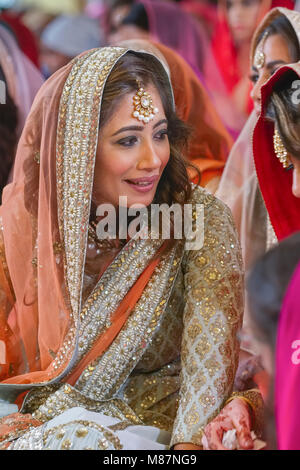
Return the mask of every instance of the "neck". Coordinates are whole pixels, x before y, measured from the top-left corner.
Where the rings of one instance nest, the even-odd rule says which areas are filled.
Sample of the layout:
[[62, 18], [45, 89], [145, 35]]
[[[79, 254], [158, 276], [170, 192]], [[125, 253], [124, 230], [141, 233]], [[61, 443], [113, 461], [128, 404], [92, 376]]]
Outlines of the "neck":
[[[128, 230], [130, 223], [141, 216], [142, 218], [142, 213], [138, 213], [138, 215], [129, 215], [128, 212], [129, 208], [125, 207], [116, 207], [114, 213], [110, 214], [110, 216], [106, 213], [100, 216], [96, 215], [96, 210], [91, 210], [90, 220], [90, 224], [93, 228], [93, 229], [98, 235], [97, 225], [101, 233], [106, 233], [112, 231], [113, 235], [112, 240], [121, 241], [126, 241], [128, 238]], [[106, 225], [110, 223], [110, 226]]]

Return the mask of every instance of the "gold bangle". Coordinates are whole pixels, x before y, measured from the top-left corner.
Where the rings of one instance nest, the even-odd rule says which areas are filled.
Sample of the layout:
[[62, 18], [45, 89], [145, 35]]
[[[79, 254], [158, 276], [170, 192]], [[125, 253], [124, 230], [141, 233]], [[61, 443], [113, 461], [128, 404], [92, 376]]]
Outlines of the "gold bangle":
[[250, 407], [252, 419], [252, 426], [254, 426], [255, 418], [255, 409], [251, 401], [247, 398], [241, 395], [234, 395], [236, 396], [232, 396], [225, 402], [224, 407], [233, 400], [238, 398], [239, 399], [240, 399], [247, 403]]
[[230, 398], [225, 401], [224, 406], [224, 407], [228, 404], [233, 400], [238, 397], [234, 396], [231, 396]]
[[235, 399], [238, 398], [245, 401], [250, 406], [252, 411], [255, 411], [254, 407], [252, 403], [249, 399], [245, 397], [240, 395], [235, 395], [237, 396], [232, 396], [226, 401], [224, 406], [225, 406], [230, 402]]

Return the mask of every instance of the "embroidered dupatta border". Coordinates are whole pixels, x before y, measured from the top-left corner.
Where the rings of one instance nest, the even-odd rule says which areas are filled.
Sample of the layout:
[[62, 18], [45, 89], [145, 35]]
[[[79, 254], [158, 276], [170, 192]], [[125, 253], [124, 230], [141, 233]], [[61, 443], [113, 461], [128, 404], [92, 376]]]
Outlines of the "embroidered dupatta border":
[[76, 347], [76, 339], [80, 318], [82, 287], [92, 189], [97, 146], [101, 103], [105, 83], [114, 65], [128, 50], [121, 48], [104, 48], [93, 50], [75, 60], [71, 71], [65, 83], [60, 102], [57, 133], [57, 153], [56, 158], [58, 214], [60, 237], [63, 241], [65, 274], [71, 308], [71, 320], [72, 324], [63, 344], [52, 364], [53, 368], [61, 370], [70, 361]]

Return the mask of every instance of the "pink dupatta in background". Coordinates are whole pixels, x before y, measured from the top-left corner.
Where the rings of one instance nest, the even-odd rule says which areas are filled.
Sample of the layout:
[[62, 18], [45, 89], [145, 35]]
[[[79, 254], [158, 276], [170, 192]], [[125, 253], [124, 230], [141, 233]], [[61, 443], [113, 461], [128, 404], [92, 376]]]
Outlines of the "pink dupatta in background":
[[300, 407], [297, 400], [300, 389], [300, 263], [299, 263], [292, 277], [284, 299], [280, 315], [277, 337], [276, 354], [275, 397], [275, 405], [277, 436], [277, 448], [280, 450], [300, 450], [300, 435], [299, 431], [300, 415]]

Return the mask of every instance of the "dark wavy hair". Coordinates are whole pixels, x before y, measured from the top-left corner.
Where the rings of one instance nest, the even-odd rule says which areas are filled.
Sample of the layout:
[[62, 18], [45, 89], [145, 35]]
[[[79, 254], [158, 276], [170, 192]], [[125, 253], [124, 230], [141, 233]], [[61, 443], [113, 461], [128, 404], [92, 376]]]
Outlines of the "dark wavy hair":
[[137, 4], [133, 4], [127, 16], [123, 19], [122, 24], [123, 25], [132, 24], [136, 26], [145, 31], [149, 31], [149, 22], [147, 13], [145, 8], [143, 4], [141, 3], [135, 3]]

